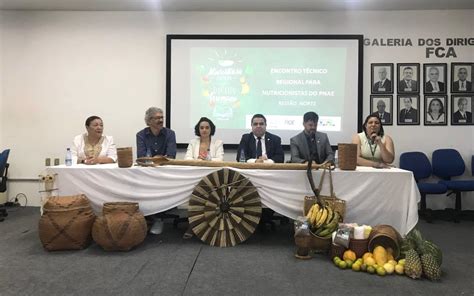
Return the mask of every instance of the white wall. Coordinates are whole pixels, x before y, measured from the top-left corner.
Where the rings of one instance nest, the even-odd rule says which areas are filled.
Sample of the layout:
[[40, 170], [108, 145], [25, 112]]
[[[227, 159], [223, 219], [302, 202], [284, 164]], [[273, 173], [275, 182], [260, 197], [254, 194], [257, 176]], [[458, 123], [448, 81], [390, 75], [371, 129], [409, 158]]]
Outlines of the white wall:
[[[0, 147], [12, 148], [10, 177], [15, 178], [34, 178], [44, 167], [45, 157], [63, 159], [65, 149], [75, 135], [83, 132], [85, 117], [95, 114], [104, 118], [106, 134], [113, 135], [118, 146], [135, 146], [135, 132], [144, 127], [143, 116], [146, 108], [153, 105], [165, 107], [165, 50], [166, 34], [343, 34], [363, 34], [367, 38], [425, 38], [472, 37], [474, 26], [474, 10], [462, 11], [319, 12], [180, 12], [34, 12], [0, 11], [0, 85], [1, 89], [0, 104]], [[437, 147], [453, 147], [459, 150], [470, 168], [470, 157], [474, 152], [474, 128], [470, 126], [427, 127], [423, 126], [395, 126], [386, 126], [386, 132], [393, 137], [396, 145], [397, 160], [400, 152], [418, 150], [430, 154]], [[474, 62], [473, 46], [456, 48], [457, 58], [425, 58], [425, 50], [421, 47], [366, 47], [364, 55], [364, 117], [369, 111], [370, 79], [370, 63], [417, 62], [421, 64], [429, 62]], [[27, 185], [13, 181], [8, 195], [13, 196], [22, 190], [27, 191], [31, 203], [38, 204], [37, 185]], [[234, 155], [226, 155], [226, 159], [232, 160]]]

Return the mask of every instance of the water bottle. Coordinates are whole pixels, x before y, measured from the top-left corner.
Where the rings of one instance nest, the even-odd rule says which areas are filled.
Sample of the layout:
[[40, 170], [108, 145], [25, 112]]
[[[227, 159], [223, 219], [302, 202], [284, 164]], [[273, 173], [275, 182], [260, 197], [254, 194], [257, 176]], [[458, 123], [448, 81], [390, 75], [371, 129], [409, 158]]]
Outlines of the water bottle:
[[70, 148], [67, 148], [65, 160], [65, 165], [68, 166], [72, 166], [72, 154]]
[[207, 152], [206, 159], [204, 160], [208, 161], [212, 161], [211, 152], [210, 154], [210, 149], [208, 149]]
[[335, 167], [338, 167], [338, 150], [335, 151], [334, 161]]
[[245, 163], [246, 162], [246, 158], [244, 149], [242, 149], [240, 153], [239, 160], [239, 162]]
[[[152, 157], [152, 153], [150, 148], [147, 148], [146, 150], [146, 154], [145, 156], [150, 158]], [[146, 160], [145, 163], [147, 164], [151, 164], [154, 162], [151, 160]]]

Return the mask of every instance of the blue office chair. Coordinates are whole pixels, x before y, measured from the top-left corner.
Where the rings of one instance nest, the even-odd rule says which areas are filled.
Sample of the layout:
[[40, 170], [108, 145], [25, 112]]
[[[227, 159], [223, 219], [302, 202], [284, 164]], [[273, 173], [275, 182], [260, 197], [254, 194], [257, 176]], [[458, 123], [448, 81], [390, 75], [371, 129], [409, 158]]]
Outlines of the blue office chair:
[[459, 222], [459, 218], [462, 209], [461, 200], [461, 193], [463, 192], [474, 191], [474, 180], [451, 180], [452, 177], [460, 176], [464, 174], [465, 170], [465, 165], [461, 156], [457, 150], [453, 149], [439, 149], [434, 151], [432, 156], [433, 168], [433, 174], [444, 180], [439, 181], [440, 184], [445, 184], [451, 192], [447, 194], [449, 195], [453, 193], [456, 195], [455, 204], [454, 222]]
[[432, 175], [432, 167], [429, 160], [425, 154], [421, 152], [405, 152], [400, 155], [400, 168], [407, 170], [412, 171], [419, 190], [421, 195], [420, 213], [424, 216], [426, 221], [431, 222], [432, 218], [431, 209], [426, 209], [426, 194], [443, 194], [447, 192], [447, 185], [440, 183], [432, 183], [420, 182], [420, 180], [428, 178]]
[[[9, 164], [7, 162], [10, 150], [6, 148], [0, 155], [0, 179], [1, 177], [0, 186], [0, 191], [1, 193], [6, 192], [7, 186], [7, 177]], [[8, 214], [5, 205], [0, 205], [0, 222], [4, 221], [5, 217], [9, 215]]]

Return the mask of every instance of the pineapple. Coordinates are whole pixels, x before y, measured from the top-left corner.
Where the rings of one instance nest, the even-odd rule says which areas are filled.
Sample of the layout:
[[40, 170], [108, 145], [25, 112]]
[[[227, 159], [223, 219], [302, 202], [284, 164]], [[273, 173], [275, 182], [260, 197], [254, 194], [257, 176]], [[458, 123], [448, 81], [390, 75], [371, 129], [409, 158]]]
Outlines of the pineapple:
[[422, 264], [420, 258], [418, 254], [414, 249], [410, 249], [410, 250], [406, 252], [406, 259], [404, 268], [405, 272], [406, 275], [414, 279], [417, 279], [421, 277], [422, 273]]
[[441, 271], [440, 267], [437, 262], [437, 261], [433, 255], [426, 253], [428, 254], [423, 254], [421, 257], [421, 261], [423, 273], [428, 279], [433, 281], [436, 280], [440, 280], [441, 276]]
[[[408, 258], [409, 256], [411, 261], [409, 269], [405, 265], [405, 273], [412, 278], [419, 278], [421, 275], [420, 269], [429, 280], [439, 280], [441, 276], [442, 253], [438, 246], [431, 242], [423, 239], [420, 232], [416, 229], [415, 229], [409, 233], [404, 240], [402, 247], [402, 251], [405, 251], [406, 260], [408, 264]], [[421, 266], [421, 269], [417, 268]]]

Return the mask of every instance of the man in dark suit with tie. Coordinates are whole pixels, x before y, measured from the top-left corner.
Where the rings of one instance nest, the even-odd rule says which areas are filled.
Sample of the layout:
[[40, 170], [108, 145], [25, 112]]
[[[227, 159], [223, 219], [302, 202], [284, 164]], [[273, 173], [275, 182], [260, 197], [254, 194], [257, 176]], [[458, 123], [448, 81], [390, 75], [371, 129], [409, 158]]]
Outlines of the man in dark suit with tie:
[[439, 71], [437, 67], [430, 67], [428, 73], [429, 77], [429, 81], [425, 83], [425, 92], [428, 93], [444, 93], [446, 92], [445, 85], [443, 82], [438, 81], [439, 79]]
[[266, 118], [261, 114], [256, 114], [252, 117], [251, 122], [252, 132], [247, 134], [243, 134], [238, 148], [236, 160], [240, 162], [241, 154], [244, 153], [246, 162], [284, 163], [284, 155], [281, 143], [281, 138], [266, 131]]
[[380, 118], [381, 122], [385, 124], [386, 123], [390, 124], [391, 122], [391, 115], [390, 113], [385, 111], [386, 107], [386, 105], [384, 101], [383, 100], [379, 100], [377, 103], [377, 112], [375, 112], [378, 116]]
[[326, 134], [321, 132], [317, 132], [317, 128], [319, 117], [315, 112], [308, 112], [304, 114], [303, 121], [304, 130], [300, 133], [290, 139], [291, 155], [291, 162], [296, 163], [303, 163], [311, 160], [319, 164], [326, 162], [334, 162], [334, 153], [332, 149], [328, 138]]
[[417, 123], [418, 121], [418, 113], [417, 109], [413, 108], [412, 107], [412, 98], [410, 97], [404, 97], [403, 99], [405, 108], [400, 111], [400, 118], [399, 122], [402, 123]]
[[417, 92], [418, 90], [418, 86], [417, 81], [412, 79], [413, 77], [413, 68], [409, 66], [408, 66], [404, 68], [403, 73], [403, 79], [399, 81], [398, 88], [398, 92], [400, 93], [405, 92]]
[[472, 92], [472, 82], [467, 80], [467, 77], [468, 73], [467, 68], [463, 67], [462, 67], [458, 69], [457, 77], [458, 75], [458, 80], [453, 83], [453, 87], [452, 91], [455, 92]]
[[375, 93], [386, 92], [388, 93], [392, 91], [392, 86], [391, 82], [387, 77], [387, 70], [385, 67], [381, 67], [378, 71], [380, 81], [376, 82], [373, 86], [373, 92]]
[[456, 123], [472, 123], [472, 113], [468, 111], [467, 110], [467, 105], [468, 103], [467, 98], [462, 97], [458, 99], [458, 111], [456, 111], [453, 115], [453, 122]]

